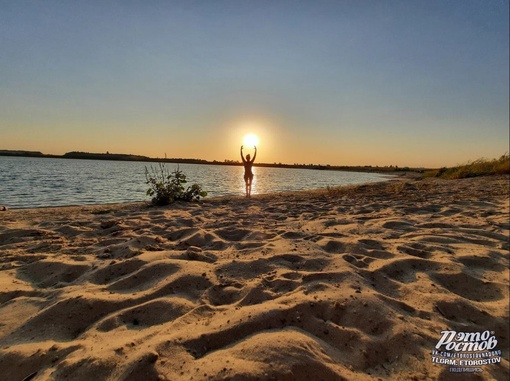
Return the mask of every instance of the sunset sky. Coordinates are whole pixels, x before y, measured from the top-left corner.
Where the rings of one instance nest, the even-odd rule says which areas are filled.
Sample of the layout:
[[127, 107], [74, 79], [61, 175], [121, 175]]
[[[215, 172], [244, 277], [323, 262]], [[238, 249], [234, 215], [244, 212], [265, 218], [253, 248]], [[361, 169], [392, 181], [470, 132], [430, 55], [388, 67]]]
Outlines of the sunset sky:
[[258, 162], [346, 165], [389, 165], [436, 167], [462, 164], [482, 157], [495, 158], [509, 151], [509, 0], [359, 0], [310, 0], [122, 1], [16, 1], [0, 0], [0, 149], [34, 150], [57, 155], [70, 151], [128, 153], [159, 157], [199, 158], [209, 160], [238, 160], [242, 137], [251, 131], [259, 136]]

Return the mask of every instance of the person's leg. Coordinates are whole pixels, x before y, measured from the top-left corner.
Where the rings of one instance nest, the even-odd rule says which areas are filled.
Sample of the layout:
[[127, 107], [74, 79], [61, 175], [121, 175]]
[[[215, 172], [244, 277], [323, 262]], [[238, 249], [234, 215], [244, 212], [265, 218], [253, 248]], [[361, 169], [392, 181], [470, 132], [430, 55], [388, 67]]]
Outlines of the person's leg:
[[253, 177], [249, 177], [248, 182], [248, 197], [251, 197], [251, 193], [252, 181]]
[[253, 176], [250, 176], [250, 196], [248, 197], [251, 197], [251, 185], [253, 182]]

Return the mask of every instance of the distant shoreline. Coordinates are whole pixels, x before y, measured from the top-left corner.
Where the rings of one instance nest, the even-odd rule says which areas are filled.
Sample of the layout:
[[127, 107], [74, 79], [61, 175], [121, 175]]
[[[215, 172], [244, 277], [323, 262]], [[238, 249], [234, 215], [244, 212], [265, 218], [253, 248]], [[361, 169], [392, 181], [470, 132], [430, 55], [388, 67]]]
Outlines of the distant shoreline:
[[[74, 159], [87, 160], [133, 161], [146, 162], [180, 163], [185, 164], [222, 165], [233, 166], [242, 166], [241, 162], [229, 160], [221, 161], [209, 161], [201, 159], [183, 158], [153, 158], [141, 155], [106, 153], [93, 153], [73, 151], [60, 155], [45, 154], [38, 151], [12, 150], [0, 150], [0, 156], [21, 157], [46, 158]], [[422, 173], [427, 169], [423, 168], [416, 168], [392, 166], [386, 166], [382, 167], [376, 166], [343, 166], [310, 164], [295, 164], [273, 163], [256, 163], [255, 166], [261, 167], [284, 168], [294, 168], [324, 170], [331, 170], [357, 172], [361, 172], [382, 173], [389, 174], [397, 172], [411, 172]]]

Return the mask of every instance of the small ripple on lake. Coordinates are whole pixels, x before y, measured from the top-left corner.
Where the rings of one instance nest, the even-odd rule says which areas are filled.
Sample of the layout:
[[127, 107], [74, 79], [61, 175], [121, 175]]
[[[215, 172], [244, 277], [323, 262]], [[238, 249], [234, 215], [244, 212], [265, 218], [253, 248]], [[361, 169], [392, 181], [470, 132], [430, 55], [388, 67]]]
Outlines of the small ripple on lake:
[[[156, 163], [113, 161], [15, 157], [0, 157], [0, 204], [13, 208], [27, 208], [53, 206], [102, 204], [144, 201], [149, 201], [145, 176], [145, 169]], [[254, 167], [255, 176], [252, 188], [252, 194], [261, 194], [277, 192], [313, 189], [373, 182], [386, 180], [388, 176], [380, 174], [303, 169]], [[187, 177], [188, 185], [198, 182], [208, 193], [208, 197], [236, 195], [244, 195], [245, 191], [242, 166], [179, 164], [166, 163], [166, 167], [171, 172], [179, 167]]]

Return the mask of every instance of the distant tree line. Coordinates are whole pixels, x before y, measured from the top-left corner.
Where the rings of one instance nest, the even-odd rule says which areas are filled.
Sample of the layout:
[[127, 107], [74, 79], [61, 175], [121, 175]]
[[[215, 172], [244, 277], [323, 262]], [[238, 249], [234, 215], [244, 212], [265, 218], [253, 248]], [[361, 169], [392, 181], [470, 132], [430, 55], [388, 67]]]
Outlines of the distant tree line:
[[[243, 164], [237, 160], [209, 161], [201, 159], [187, 158], [152, 158], [140, 155], [107, 153], [93, 153], [77, 151], [68, 152], [63, 155], [50, 155], [35, 151], [13, 150], [0, 150], [0, 156], [16, 156], [39, 157], [56, 158], [79, 159], [102, 160], [133, 161], [157, 162], [218, 165], [239, 166]], [[260, 167], [289, 168], [299, 168], [319, 170], [334, 170], [345, 171], [368, 172], [390, 173], [393, 172], [423, 172], [424, 168], [414, 168], [393, 166], [393, 165], [383, 167], [366, 165], [364, 166], [338, 166], [314, 164], [286, 164], [273, 162], [275, 163], [255, 163], [255, 166]]]
[[0, 155], [3, 156], [15, 156], [36, 157], [41, 157], [45, 155], [42, 152], [36, 151], [13, 150], [0, 150]]

